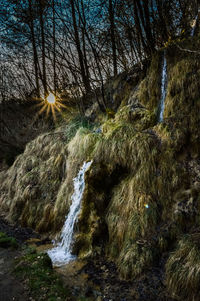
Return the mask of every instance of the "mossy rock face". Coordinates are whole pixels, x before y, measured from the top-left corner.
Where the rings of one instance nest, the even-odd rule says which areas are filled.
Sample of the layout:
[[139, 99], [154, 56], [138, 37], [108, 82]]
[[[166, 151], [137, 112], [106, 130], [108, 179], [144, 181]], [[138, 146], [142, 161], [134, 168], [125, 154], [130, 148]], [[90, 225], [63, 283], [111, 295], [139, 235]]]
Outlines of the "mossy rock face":
[[152, 112], [148, 110], [139, 103], [135, 103], [135, 104], [124, 106], [118, 111], [115, 118], [116, 122], [120, 122], [122, 119], [124, 123], [126, 120], [127, 122], [132, 124], [136, 130], [141, 131], [145, 129], [147, 129], [153, 126], [156, 122], [155, 116]]
[[163, 51], [158, 52], [152, 59], [146, 76], [140, 84], [138, 79], [132, 87], [127, 77], [119, 77], [112, 82], [111, 89], [117, 99], [116, 107], [121, 103], [117, 111], [111, 107], [113, 113], [111, 118], [99, 116], [101, 124], [97, 132], [89, 126], [73, 130], [71, 138], [69, 129], [67, 138], [61, 134], [52, 133], [48, 136], [41, 136], [27, 145], [25, 152], [15, 162], [5, 175], [0, 174], [0, 180], [2, 184], [0, 199], [1, 208], [5, 208], [11, 220], [19, 220], [23, 225], [35, 228], [41, 232], [57, 232], [61, 230], [65, 217], [68, 212], [73, 191], [73, 181], [84, 161], [92, 161], [91, 167], [85, 174], [85, 189], [82, 200], [82, 205], [75, 231], [74, 252], [81, 257], [91, 256], [98, 250], [105, 251], [107, 256], [115, 261], [123, 278], [134, 278], [142, 273], [160, 259], [162, 252], [168, 252], [173, 250], [175, 243], [183, 235], [200, 226], [200, 190], [197, 184], [200, 180], [200, 135], [199, 131], [200, 117], [200, 88], [199, 84], [200, 64], [191, 54], [185, 54], [166, 49], [168, 79], [167, 94], [165, 102], [164, 120], [158, 124], [156, 117], [160, 100]]
[[41, 232], [47, 232], [52, 229], [53, 223], [53, 209], [60, 186], [65, 176], [65, 167], [67, 155], [67, 150], [65, 142], [65, 137], [55, 131], [55, 132], [42, 135], [27, 145], [24, 153], [20, 155], [8, 171], [4, 175], [0, 197], [0, 206], [5, 211], [7, 211], [8, 219], [15, 222], [18, 221], [24, 226], [31, 227], [40, 231]]
[[[199, 193], [196, 188], [195, 196], [191, 194], [188, 198], [185, 205], [180, 209], [182, 201], [177, 199], [179, 193], [189, 190], [193, 191], [193, 185], [199, 176], [194, 167], [188, 168], [197, 157], [198, 151], [196, 127], [199, 121], [198, 110], [194, 100], [193, 105], [188, 101], [189, 97], [186, 93], [187, 99], [182, 98], [184, 107], [183, 112], [175, 107], [171, 107], [172, 114], [168, 114], [168, 109], [172, 103], [171, 85], [177, 85], [176, 94], [179, 90], [178, 86], [180, 82], [175, 83], [175, 78], [171, 78], [176, 63], [170, 57], [170, 51], [167, 55], [169, 76], [168, 80], [168, 92], [166, 102], [165, 120], [157, 126], [155, 118], [160, 96], [160, 77], [163, 52], [155, 56], [146, 78], [139, 88], [138, 97], [131, 105], [121, 106], [112, 120], [108, 120], [102, 127], [103, 131], [101, 139], [96, 143], [94, 157], [100, 167], [93, 165], [91, 175], [87, 180], [88, 184], [84, 202], [86, 218], [81, 215], [80, 222], [80, 233], [81, 237], [79, 247], [81, 251], [81, 244], [94, 248], [97, 243], [92, 237], [92, 222], [88, 222], [93, 215], [96, 224], [104, 217], [108, 240], [106, 244], [106, 254], [117, 263], [121, 275], [125, 278], [129, 278], [137, 276], [154, 263], [164, 251], [170, 250], [177, 238], [194, 224], [198, 225], [198, 205]], [[116, 184], [110, 182], [110, 187], [106, 196], [94, 183], [105, 183], [116, 169], [117, 165], [122, 169], [118, 174]], [[178, 72], [184, 81], [188, 78], [187, 69], [177, 68]], [[196, 145], [195, 150], [196, 155], [192, 151], [193, 145]], [[88, 234], [87, 239], [83, 235], [85, 230]], [[188, 226], [184, 227], [184, 220], [187, 220]], [[188, 83], [192, 89], [192, 83], [189, 78]], [[192, 97], [196, 98], [197, 88], [194, 93]], [[192, 114], [188, 113], [192, 107]], [[186, 213], [184, 206], [188, 207]], [[154, 83], [153, 88], [150, 83]], [[107, 166], [107, 170], [102, 167]]]
[[178, 223], [181, 228], [182, 226], [184, 230], [188, 230], [192, 227], [194, 223], [198, 225], [199, 225], [199, 220], [200, 214], [199, 216], [200, 202], [200, 186], [199, 182], [195, 182], [190, 188], [190, 189], [178, 191], [174, 196], [174, 205], [173, 210], [174, 210], [173, 214], [174, 220]]
[[132, 71], [128, 72], [124, 72], [120, 74], [114, 78], [108, 81], [105, 86], [105, 91], [106, 103], [109, 108], [113, 110], [115, 113], [121, 104], [126, 105], [127, 103], [133, 88], [135, 88], [144, 76], [145, 72], [145, 70], [141, 70], [141, 68], [136, 68]]
[[119, 168], [114, 169], [109, 166], [94, 161], [89, 171], [85, 175], [85, 188], [83, 197], [82, 202], [82, 206], [78, 222], [78, 230], [75, 241], [73, 250], [82, 258], [86, 256], [91, 255], [94, 250], [96, 246], [103, 245], [108, 239], [108, 233], [107, 226], [105, 220], [105, 213], [107, 209], [110, 199], [110, 187], [117, 183], [119, 175], [121, 175], [123, 169], [119, 172]]
[[161, 74], [162, 64], [163, 52], [157, 52], [153, 57], [149, 68], [147, 72], [147, 76], [144, 79], [140, 84], [138, 92], [138, 96], [139, 102], [143, 105], [148, 109], [155, 112], [155, 114], [157, 113], [157, 109], [159, 104], [159, 100], [161, 96], [161, 88], [160, 90], [161, 82]]

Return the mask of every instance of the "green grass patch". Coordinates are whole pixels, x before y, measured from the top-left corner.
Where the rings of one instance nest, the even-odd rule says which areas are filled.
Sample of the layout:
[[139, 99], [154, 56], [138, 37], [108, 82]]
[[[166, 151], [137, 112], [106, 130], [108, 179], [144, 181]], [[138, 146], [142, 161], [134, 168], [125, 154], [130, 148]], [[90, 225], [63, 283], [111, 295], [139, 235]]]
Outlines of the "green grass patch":
[[68, 300], [69, 295], [72, 301], [73, 299], [70, 295], [69, 290], [65, 287], [64, 287], [63, 283], [58, 275], [53, 271], [51, 261], [47, 254], [41, 253], [37, 253], [32, 249], [28, 249], [23, 257], [19, 259], [19, 261], [14, 271], [17, 276], [21, 278], [27, 283], [32, 295], [39, 301], [42, 300], [55, 301], [59, 300], [61, 301]]
[[0, 233], [0, 247], [7, 248], [12, 247], [10, 248], [14, 248], [14, 249], [18, 247], [18, 245], [16, 239], [12, 237], [7, 236], [5, 233], [1, 232]]
[[98, 126], [98, 125], [93, 123], [87, 118], [83, 116], [79, 115], [76, 116], [76, 117], [69, 122], [66, 128], [66, 130], [65, 134], [68, 142], [75, 136], [79, 128], [85, 128], [92, 131], [94, 128]]

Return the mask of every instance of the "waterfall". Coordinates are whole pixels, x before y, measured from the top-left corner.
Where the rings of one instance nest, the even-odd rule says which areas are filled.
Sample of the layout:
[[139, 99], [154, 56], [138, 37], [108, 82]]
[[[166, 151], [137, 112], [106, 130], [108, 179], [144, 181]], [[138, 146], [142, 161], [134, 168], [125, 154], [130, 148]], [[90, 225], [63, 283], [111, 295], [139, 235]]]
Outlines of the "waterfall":
[[197, 24], [198, 18], [198, 14], [197, 14], [194, 20], [192, 25], [191, 36], [192, 38], [194, 35]]
[[81, 206], [81, 201], [85, 186], [84, 177], [85, 173], [88, 169], [92, 163], [93, 162], [84, 162], [84, 163], [79, 172], [76, 178], [73, 179], [74, 183], [74, 192], [71, 198], [72, 201], [69, 212], [66, 218], [66, 220], [61, 233], [61, 242], [60, 242], [52, 249], [47, 252], [52, 261], [53, 265], [56, 266], [61, 266], [67, 263], [75, 258], [75, 256], [71, 254], [71, 249], [73, 237], [74, 226], [80, 212]]
[[161, 97], [159, 107], [159, 122], [162, 122], [163, 120], [164, 109], [165, 105], [165, 101], [167, 89], [167, 65], [166, 54], [164, 51], [163, 64], [162, 70], [161, 85]]

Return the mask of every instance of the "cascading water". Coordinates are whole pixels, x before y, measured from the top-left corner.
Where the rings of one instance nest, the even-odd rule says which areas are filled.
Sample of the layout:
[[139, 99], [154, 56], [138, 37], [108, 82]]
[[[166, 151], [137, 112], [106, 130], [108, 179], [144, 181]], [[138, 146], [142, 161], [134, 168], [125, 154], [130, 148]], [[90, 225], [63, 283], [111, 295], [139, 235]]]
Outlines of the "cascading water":
[[75, 258], [75, 256], [71, 254], [71, 248], [73, 237], [74, 226], [81, 208], [81, 201], [85, 186], [84, 177], [85, 173], [88, 169], [92, 163], [93, 162], [84, 162], [84, 163], [77, 176], [73, 181], [74, 181], [74, 192], [71, 199], [72, 201], [68, 215], [67, 215], [65, 223], [61, 233], [61, 242], [59, 243], [52, 249], [47, 252], [52, 261], [53, 265], [58, 267], [63, 265], [67, 263]]
[[191, 32], [191, 37], [195, 36], [194, 35], [197, 24], [198, 18], [198, 14], [197, 14], [194, 20], [194, 21]]
[[162, 70], [161, 87], [161, 97], [159, 107], [159, 122], [161, 122], [163, 121], [163, 117], [165, 105], [165, 101], [167, 89], [167, 64], [166, 55], [164, 51], [163, 64]]

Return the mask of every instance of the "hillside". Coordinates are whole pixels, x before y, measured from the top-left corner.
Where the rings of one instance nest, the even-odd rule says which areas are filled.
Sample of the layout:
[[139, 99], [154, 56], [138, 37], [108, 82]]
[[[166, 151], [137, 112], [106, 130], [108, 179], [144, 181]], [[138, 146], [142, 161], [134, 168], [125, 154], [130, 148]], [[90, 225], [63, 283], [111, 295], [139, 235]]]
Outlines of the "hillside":
[[[73, 181], [85, 161], [92, 161], [91, 166], [85, 174], [85, 188], [83, 194], [80, 214], [75, 229], [73, 251], [80, 259], [90, 259], [98, 255], [114, 262], [123, 280], [135, 280], [156, 267], [161, 273], [166, 290], [164, 295], [156, 300], [170, 300], [170, 296], [178, 300], [200, 300], [199, 282], [200, 272], [200, 112], [200, 79], [199, 45], [198, 37], [177, 43], [172, 43], [166, 48], [157, 52], [144, 70], [142, 75], [137, 77], [132, 73], [112, 79], [112, 98], [120, 103], [117, 109], [111, 102], [106, 115], [102, 113], [93, 106], [88, 109], [86, 123], [76, 118], [52, 131], [42, 134], [27, 144], [23, 153], [18, 156], [12, 166], [5, 172], [0, 173], [0, 207], [8, 221], [20, 223], [24, 227], [29, 227], [46, 236], [54, 238], [59, 235], [70, 207], [73, 190]], [[167, 78], [163, 120], [159, 120], [163, 64], [164, 54], [166, 58]], [[142, 300], [154, 300], [149, 298]]]
[[51, 123], [44, 120], [44, 116], [38, 116], [38, 108], [35, 102], [28, 100], [25, 102], [20, 102], [14, 99], [4, 102], [0, 102], [0, 170], [9, 166], [14, 162], [16, 156], [23, 152], [25, 147], [28, 142], [32, 140], [40, 134], [47, 131]]

